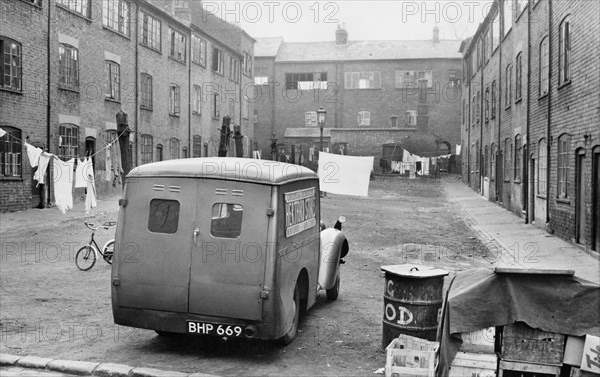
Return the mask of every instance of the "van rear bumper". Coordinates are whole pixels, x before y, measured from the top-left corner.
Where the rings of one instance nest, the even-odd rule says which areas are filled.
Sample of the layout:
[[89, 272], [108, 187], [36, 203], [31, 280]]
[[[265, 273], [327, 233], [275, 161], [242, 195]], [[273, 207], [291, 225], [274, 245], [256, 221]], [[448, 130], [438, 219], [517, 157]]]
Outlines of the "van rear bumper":
[[269, 328], [261, 322], [250, 321], [219, 317], [198, 315], [196, 314], [171, 312], [134, 308], [118, 306], [120, 307], [113, 307], [113, 317], [115, 324], [125, 326], [161, 331], [186, 334], [187, 332], [187, 321], [193, 321], [207, 323], [240, 326], [253, 330], [253, 336], [243, 335], [242, 337], [248, 338], [271, 339]]

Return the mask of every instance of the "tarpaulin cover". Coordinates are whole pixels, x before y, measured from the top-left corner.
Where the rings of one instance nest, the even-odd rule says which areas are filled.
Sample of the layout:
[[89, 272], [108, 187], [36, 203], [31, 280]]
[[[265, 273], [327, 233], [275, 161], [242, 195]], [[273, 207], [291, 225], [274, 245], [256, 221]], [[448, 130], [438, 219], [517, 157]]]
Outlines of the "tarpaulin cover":
[[582, 336], [586, 334], [600, 335], [600, 285], [574, 276], [531, 274], [497, 274], [492, 270], [485, 268], [479, 268], [458, 273], [450, 285], [444, 305], [442, 321], [438, 333], [440, 344], [440, 356], [437, 376], [447, 376], [449, 367], [457, 352], [462, 340], [459, 333], [484, 329], [494, 326], [503, 326], [519, 321], [525, 322], [529, 326], [543, 331], [576, 336]]

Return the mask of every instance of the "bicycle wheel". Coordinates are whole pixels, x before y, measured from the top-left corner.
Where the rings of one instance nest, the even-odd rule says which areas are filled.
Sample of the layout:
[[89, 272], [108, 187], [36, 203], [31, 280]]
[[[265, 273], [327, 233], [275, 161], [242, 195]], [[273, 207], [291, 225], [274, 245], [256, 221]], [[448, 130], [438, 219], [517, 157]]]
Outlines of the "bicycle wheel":
[[109, 264], [112, 264], [112, 260], [114, 253], [114, 246], [115, 242], [114, 239], [105, 244], [102, 252], [104, 260]]
[[87, 245], [80, 248], [77, 252], [75, 257], [75, 261], [76, 265], [80, 270], [85, 271], [91, 269], [94, 265], [96, 261], [96, 254], [94, 249], [91, 245]]

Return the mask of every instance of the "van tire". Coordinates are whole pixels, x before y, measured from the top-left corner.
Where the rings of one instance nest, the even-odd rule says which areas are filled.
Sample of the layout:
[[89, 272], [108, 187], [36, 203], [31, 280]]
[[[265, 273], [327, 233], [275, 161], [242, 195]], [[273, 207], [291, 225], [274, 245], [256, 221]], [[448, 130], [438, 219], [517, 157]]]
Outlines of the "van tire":
[[288, 332], [281, 338], [279, 339], [279, 343], [284, 345], [288, 345], [292, 343], [296, 337], [298, 329], [300, 313], [300, 291], [297, 282], [293, 293], [294, 310], [294, 317], [291, 325]]
[[340, 280], [339, 272], [338, 274], [334, 287], [331, 288], [326, 290], [326, 295], [328, 300], [333, 301], [337, 300], [339, 294]]

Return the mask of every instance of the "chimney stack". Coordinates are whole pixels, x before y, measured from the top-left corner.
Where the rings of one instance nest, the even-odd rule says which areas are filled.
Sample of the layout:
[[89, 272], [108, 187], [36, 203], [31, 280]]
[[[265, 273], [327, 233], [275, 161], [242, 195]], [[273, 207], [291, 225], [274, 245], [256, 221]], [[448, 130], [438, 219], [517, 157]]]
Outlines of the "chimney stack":
[[346, 45], [348, 41], [348, 33], [346, 29], [345, 30], [345, 26], [343, 23], [340, 27], [339, 23], [336, 32], [336, 45]]
[[439, 35], [439, 28], [438, 26], [434, 26], [433, 31], [433, 43], [438, 43], [440, 42]]

